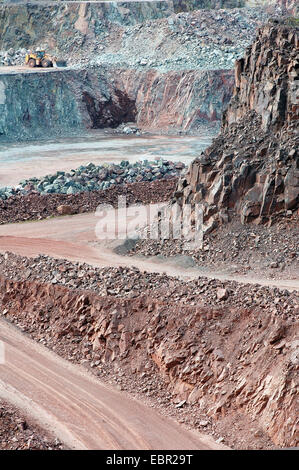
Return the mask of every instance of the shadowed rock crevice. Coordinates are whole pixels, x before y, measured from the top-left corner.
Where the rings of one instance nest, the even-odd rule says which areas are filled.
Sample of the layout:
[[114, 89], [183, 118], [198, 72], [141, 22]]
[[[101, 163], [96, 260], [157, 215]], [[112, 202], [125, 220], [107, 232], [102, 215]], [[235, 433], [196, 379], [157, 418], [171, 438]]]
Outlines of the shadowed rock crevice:
[[106, 127], [114, 128], [118, 127], [120, 124], [128, 122], [135, 122], [137, 113], [135, 100], [129, 98], [127, 94], [120, 90], [114, 90], [114, 98], [110, 97], [106, 102], [96, 101], [96, 99], [87, 92], [83, 91], [82, 99], [86, 106], [91, 122], [91, 128], [95, 129], [108, 128]]

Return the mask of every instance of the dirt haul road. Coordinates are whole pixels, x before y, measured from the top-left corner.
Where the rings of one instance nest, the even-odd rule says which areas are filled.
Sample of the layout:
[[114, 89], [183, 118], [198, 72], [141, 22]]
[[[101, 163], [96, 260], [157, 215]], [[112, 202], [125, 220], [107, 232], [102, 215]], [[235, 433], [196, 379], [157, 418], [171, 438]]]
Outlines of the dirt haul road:
[[28, 338], [14, 327], [3, 320], [0, 320], [0, 340], [5, 344], [5, 361], [0, 361], [0, 397], [10, 402], [32, 417], [44, 428], [53, 433], [70, 448], [79, 449], [158, 449], [178, 449], [182, 450], [203, 449], [223, 449], [227, 447], [218, 444], [211, 438], [193, 431], [189, 431], [170, 419], [161, 416], [152, 409], [102, 383], [79, 366], [74, 366]]
[[44, 73], [55, 72], [63, 70], [63, 71], [72, 69], [72, 67], [53, 67], [45, 68], [39, 67], [31, 68], [28, 66], [22, 65], [24, 66], [6, 66], [0, 67], [0, 75], [11, 75], [27, 73]]
[[[170, 261], [161, 261], [136, 257], [128, 257], [117, 254], [112, 250], [117, 246], [121, 245], [124, 240], [98, 240], [95, 230], [98, 220], [94, 213], [89, 213], [38, 221], [4, 225], [0, 226], [0, 252], [10, 251], [25, 256], [33, 257], [42, 254], [73, 261], [84, 262], [98, 267], [111, 266], [135, 266], [142, 270], [153, 272], [165, 273], [171, 276], [175, 276], [185, 279], [194, 279], [200, 275], [221, 280], [234, 280], [241, 282], [276, 287], [284, 289], [299, 290], [299, 279], [274, 280], [245, 276], [233, 276], [220, 272], [211, 272], [199, 267], [186, 268]], [[126, 225], [124, 220], [119, 219], [118, 233], [125, 238]], [[112, 238], [113, 223], [107, 233]]]

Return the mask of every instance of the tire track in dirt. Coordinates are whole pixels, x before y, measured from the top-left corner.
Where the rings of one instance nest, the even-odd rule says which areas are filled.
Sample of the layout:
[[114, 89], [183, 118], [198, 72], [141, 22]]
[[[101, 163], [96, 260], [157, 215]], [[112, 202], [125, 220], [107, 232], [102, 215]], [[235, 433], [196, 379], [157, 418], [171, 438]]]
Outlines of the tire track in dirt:
[[32, 416], [45, 428], [55, 434], [67, 445], [72, 448], [104, 449], [220, 449], [225, 447], [216, 443], [208, 436], [204, 436], [196, 432], [187, 430], [170, 419], [162, 416], [138, 401], [130, 398], [123, 392], [119, 392], [99, 381], [81, 367], [73, 365], [31, 340], [4, 320], [0, 320], [0, 340], [4, 342], [6, 351], [5, 363], [0, 365], [0, 396], [18, 406], [23, 412]]

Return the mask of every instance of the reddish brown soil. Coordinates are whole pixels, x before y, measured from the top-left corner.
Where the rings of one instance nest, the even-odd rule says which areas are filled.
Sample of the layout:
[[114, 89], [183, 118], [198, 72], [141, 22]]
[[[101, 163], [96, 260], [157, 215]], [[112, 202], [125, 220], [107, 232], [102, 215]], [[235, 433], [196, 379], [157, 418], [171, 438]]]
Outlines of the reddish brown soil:
[[[85, 265], [74, 265], [41, 257], [34, 260], [7, 256], [0, 265], [2, 272], [0, 292], [4, 293], [0, 305], [6, 317], [20, 326], [34, 338], [70, 360], [88, 365], [98, 376], [118, 385], [120, 389], [143, 395], [151, 403], [165, 413], [169, 413], [193, 428], [207, 430], [230, 446], [237, 448], [272, 448], [269, 436], [277, 446], [289, 447], [298, 445], [295, 434], [296, 346], [298, 296], [287, 291], [202, 279], [188, 283], [164, 275], [143, 274], [133, 269], [105, 269], [99, 271]], [[49, 276], [53, 276], [55, 262], [60, 273], [51, 283]], [[84, 290], [79, 290], [76, 284], [79, 276]], [[176, 408], [183, 399], [187, 401]]]
[[62, 205], [66, 205], [70, 207], [70, 212], [73, 214], [95, 211], [99, 204], [110, 204], [116, 207], [118, 203], [118, 197], [122, 195], [126, 196], [128, 204], [140, 203], [147, 204], [168, 201], [171, 197], [175, 189], [177, 183], [177, 179], [165, 179], [152, 182], [142, 182], [116, 186], [102, 191], [83, 192], [75, 195], [55, 194], [41, 195], [35, 192], [25, 196], [13, 196], [4, 201], [0, 198], [0, 224], [30, 220], [38, 220], [59, 215], [57, 208]]
[[59, 440], [48, 434], [34, 422], [26, 417], [10, 404], [0, 399], [0, 450], [56, 450], [65, 449], [65, 447], [59, 441]]

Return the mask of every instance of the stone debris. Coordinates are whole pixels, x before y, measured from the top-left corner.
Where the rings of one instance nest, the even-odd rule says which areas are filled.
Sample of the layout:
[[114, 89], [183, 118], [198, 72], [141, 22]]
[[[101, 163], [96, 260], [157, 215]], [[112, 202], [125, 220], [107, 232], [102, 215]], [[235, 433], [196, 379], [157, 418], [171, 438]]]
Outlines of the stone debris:
[[66, 450], [65, 446], [55, 438], [51, 437], [37, 425], [26, 418], [12, 406], [0, 399], [0, 450]]
[[82, 165], [78, 168], [69, 172], [59, 171], [54, 174], [39, 178], [34, 177], [20, 182], [15, 188], [0, 188], [0, 197], [4, 200], [12, 196], [27, 195], [33, 192], [41, 194], [65, 194], [69, 195], [76, 194], [86, 191], [102, 191], [109, 188], [113, 189], [115, 186], [140, 182], [149, 182], [164, 179], [170, 179], [177, 178], [185, 167], [185, 164], [180, 162], [176, 163], [166, 160], [160, 159], [153, 162], [143, 161], [130, 164], [126, 159], [119, 164], [109, 164], [97, 165], [90, 163], [87, 165]]
[[198, 266], [203, 272], [225, 272], [231, 276], [266, 277], [270, 279], [289, 279], [296, 278], [299, 268], [299, 231], [297, 215], [293, 214], [282, 218], [270, 227], [262, 225], [243, 225], [236, 216], [228, 223], [224, 225], [219, 229], [205, 236], [202, 248], [187, 248], [185, 240], [176, 240], [172, 239], [164, 240], [139, 239], [127, 252], [128, 256], [140, 255], [148, 257], [157, 256], [170, 259], [180, 264], [187, 260], [190, 266]]
[[25, 61], [25, 58], [26, 54], [30, 51], [23, 48], [17, 50], [13, 50], [15, 49], [11, 48], [6, 51], [2, 52], [0, 50], [0, 66], [10, 66], [23, 65]]
[[176, 193], [175, 200], [181, 203], [202, 204], [204, 209], [204, 230], [206, 234], [218, 225], [226, 223], [232, 213], [237, 213], [242, 223], [271, 223], [279, 213], [284, 216], [291, 211], [295, 215], [299, 207], [299, 199], [298, 134], [297, 130], [298, 114], [298, 104], [296, 100], [296, 91], [298, 87], [298, 28], [295, 21], [286, 20], [281, 22], [271, 22], [260, 31], [253, 45], [248, 48], [245, 57], [236, 62], [235, 71], [235, 88], [234, 95], [228, 108], [224, 113], [222, 131], [206, 151], [192, 163], [186, 177], [180, 180]]
[[[33, 281], [37, 281], [65, 286], [75, 289], [90, 290], [101, 296], [110, 296], [120, 298], [133, 298], [148, 294], [157, 298], [163, 298], [174, 303], [187, 304], [192, 300], [192, 305], [215, 306], [219, 311], [229, 305], [237, 308], [258, 306], [258, 308], [266, 309], [270, 308], [273, 313], [280, 314], [297, 315], [298, 296], [295, 292], [291, 293], [287, 290], [240, 283], [233, 281], [222, 281], [199, 276], [197, 280], [182, 281], [174, 277], [170, 277], [164, 274], [142, 272], [137, 268], [132, 267], [104, 268], [96, 268], [84, 263], [74, 263], [64, 260], [59, 260], [41, 255], [36, 258], [27, 258], [7, 253], [3, 255], [0, 253], [0, 274], [9, 279]], [[226, 298], [225, 305], [222, 306], [223, 294]], [[217, 297], [221, 292], [221, 298]]]
[[128, 184], [118, 184], [101, 191], [91, 191], [75, 192], [75, 194], [59, 194], [51, 193], [41, 194], [37, 191], [31, 191], [26, 195], [16, 194], [4, 199], [0, 198], [0, 224], [28, 220], [40, 220], [51, 216], [66, 215], [61, 213], [66, 211], [75, 214], [95, 211], [99, 204], [109, 204], [114, 207], [118, 207], [118, 200], [119, 196], [125, 196], [128, 205], [136, 204], [149, 204], [168, 201], [172, 196], [178, 181], [178, 178], [164, 179], [165, 178], [152, 181], [144, 181]]
[[[135, 268], [96, 268], [88, 265], [52, 259], [44, 256], [30, 259], [6, 253], [0, 257], [0, 311], [5, 312], [5, 318], [13, 322], [34, 338], [73, 362], [85, 364], [95, 374], [124, 390], [142, 394], [164, 410], [170, 408], [187, 424], [215, 429], [229, 443], [240, 448], [260, 446], [271, 449], [267, 436], [278, 446], [288, 447], [298, 445], [295, 433], [296, 379], [298, 345], [295, 340], [298, 328], [299, 301], [297, 292], [202, 278], [187, 282], [163, 275], [144, 273]], [[248, 419], [262, 430], [261, 437], [252, 437], [244, 432], [236, 433], [235, 423], [248, 429]], [[217, 292], [219, 288], [228, 290], [230, 294], [224, 305], [217, 304]]]
[[[209, 10], [179, 13], [168, 18], [149, 21], [124, 29], [118, 26], [114, 26], [116, 39], [122, 34], [117, 53], [112, 50], [111, 43], [112, 35], [105, 38], [104, 48], [98, 56], [93, 59], [93, 64], [100, 65], [128, 65], [135, 68], [157, 68], [164, 71], [187, 69], [203, 69], [207, 70], [220, 69], [231, 69], [236, 59], [242, 56], [244, 49], [249, 45], [253, 38], [257, 27], [262, 25], [269, 18], [269, 13], [262, 8], [257, 9]], [[82, 57], [80, 64], [86, 64], [86, 60]], [[153, 38], [160, 38], [154, 42]]]
[[228, 290], [227, 289], [219, 288], [217, 290], [217, 296], [218, 300], [226, 300], [228, 298], [229, 294]]
[[57, 211], [59, 215], [71, 215], [72, 213], [72, 207], [69, 205], [61, 205], [57, 207]]

